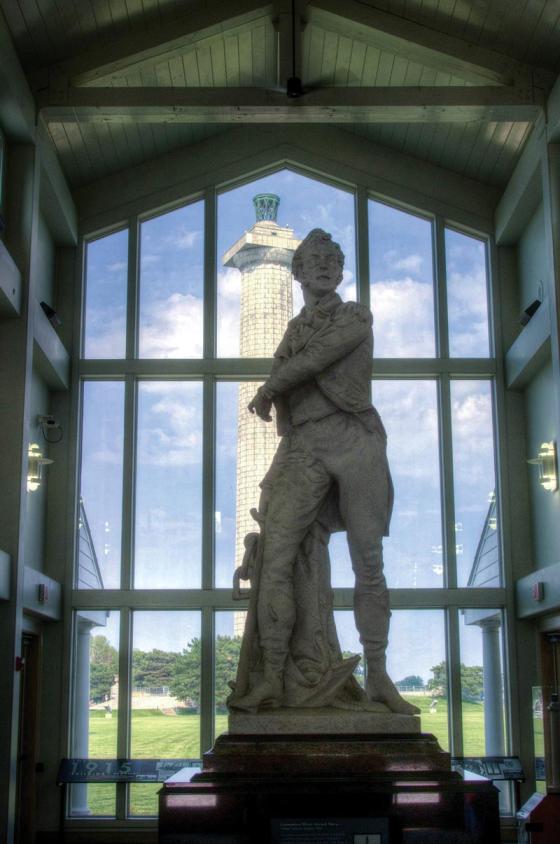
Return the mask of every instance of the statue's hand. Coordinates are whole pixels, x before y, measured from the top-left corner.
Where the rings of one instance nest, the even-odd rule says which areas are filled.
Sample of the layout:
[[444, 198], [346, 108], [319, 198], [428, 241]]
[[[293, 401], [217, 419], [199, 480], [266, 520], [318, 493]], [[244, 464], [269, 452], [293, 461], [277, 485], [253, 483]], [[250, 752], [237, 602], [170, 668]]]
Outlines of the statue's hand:
[[251, 413], [255, 414], [264, 421], [272, 421], [271, 410], [272, 404], [272, 400], [266, 396], [261, 387], [259, 389], [249, 404], [248, 409]]

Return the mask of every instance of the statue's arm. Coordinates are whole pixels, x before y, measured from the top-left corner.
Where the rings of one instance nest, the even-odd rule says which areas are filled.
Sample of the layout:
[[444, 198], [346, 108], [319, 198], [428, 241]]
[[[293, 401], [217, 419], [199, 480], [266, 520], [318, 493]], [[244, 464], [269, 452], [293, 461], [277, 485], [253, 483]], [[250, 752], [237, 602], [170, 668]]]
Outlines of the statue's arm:
[[273, 369], [269, 377], [261, 389], [264, 395], [268, 398], [281, 394], [312, 378], [323, 371], [334, 362], [343, 358], [351, 352], [371, 334], [372, 316], [368, 309], [353, 303], [347, 303], [342, 314], [327, 324], [313, 335], [305, 346], [291, 357], [282, 361], [282, 365]]

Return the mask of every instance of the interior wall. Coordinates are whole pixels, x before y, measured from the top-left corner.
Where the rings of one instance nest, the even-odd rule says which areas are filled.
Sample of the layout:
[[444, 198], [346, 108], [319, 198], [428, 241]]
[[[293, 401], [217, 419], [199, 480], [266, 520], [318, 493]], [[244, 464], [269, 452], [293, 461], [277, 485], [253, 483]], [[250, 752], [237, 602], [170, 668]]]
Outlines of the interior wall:
[[544, 206], [541, 201], [519, 240], [518, 249], [518, 257], [520, 305], [520, 312], [526, 308], [531, 302], [540, 297], [546, 292], [546, 280], [550, 272], [545, 235]]
[[[46, 524], [46, 504], [48, 492], [48, 477], [49, 467], [44, 467], [43, 472], [44, 481], [38, 489], [27, 494], [26, 501], [25, 534], [25, 565], [44, 572], [44, 555]], [[39, 415], [47, 415], [49, 411], [49, 389], [34, 369], [32, 374], [29, 405], [29, 437], [30, 443], [38, 444], [44, 456], [48, 457], [48, 446], [45, 442], [38, 419]]]
[[51, 233], [43, 215], [39, 212], [38, 216], [37, 237], [37, 259], [40, 270], [37, 275], [37, 279], [35, 291], [36, 298], [39, 302], [43, 301], [52, 306], [54, 299], [54, 278], [55, 256], [55, 247]]
[[[552, 493], [543, 489], [538, 481], [538, 470], [536, 466], [527, 466], [530, 495], [531, 514], [533, 529], [533, 560], [534, 568], [539, 569], [560, 562], [560, 492]], [[541, 443], [559, 439], [555, 424], [555, 400], [552, 365], [551, 360], [538, 372], [525, 391], [525, 402], [527, 441], [527, 458], [536, 457]]]

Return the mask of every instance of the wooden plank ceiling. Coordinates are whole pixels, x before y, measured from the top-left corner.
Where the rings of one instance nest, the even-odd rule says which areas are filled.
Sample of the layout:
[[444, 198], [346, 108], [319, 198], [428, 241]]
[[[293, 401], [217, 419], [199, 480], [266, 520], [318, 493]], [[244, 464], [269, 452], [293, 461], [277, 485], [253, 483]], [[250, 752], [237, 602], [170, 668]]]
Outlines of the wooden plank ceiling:
[[[296, 31], [297, 72], [309, 93], [294, 103], [279, 96], [292, 69], [291, 2], [254, 3], [239, 0], [79, 0], [0, 0], [18, 54], [33, 88], [69, 183], [77, 186], [227, 130], [239, 92], [225, 90], [243, 88], [245, 100], [253, 89], [271, 91], [267, 120], [293, 119], [287, 105], [301, 108], [294, 119], [340, 122], [345, 130], [498, 187], [506, 184], [539, 112], [547, 89], [560, 69], [560, 2], [553, 0], [364, 0], [296, 2], [298, 17], [305, 25]], [[357, 104], [355, 111], [342, 110], [340, 95], [329, 97], [328, 89], [361, 88], [347, 99]], [[480, 108], [456, 108], [457, 88], [477, 88], [470, 96]], [[206, 112], [196, 117], [185, 89], [198, 89]], [[87, 111], [82, 105], [88, 89], [98, 108]], [[170, 103], [155, 119], [154, 102]], [[318, 102], [316, 110], [305, 113], [308, 104]], [[235, 119], [249, 119], [250, 108]], [[215, 98], [205, 95], [215, 89]]]

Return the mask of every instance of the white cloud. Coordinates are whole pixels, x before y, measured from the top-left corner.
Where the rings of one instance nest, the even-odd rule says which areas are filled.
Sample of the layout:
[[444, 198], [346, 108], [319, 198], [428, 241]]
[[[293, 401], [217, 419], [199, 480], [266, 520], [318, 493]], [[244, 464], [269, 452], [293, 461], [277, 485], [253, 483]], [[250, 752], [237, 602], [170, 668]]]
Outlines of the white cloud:
[[494, 486], [494, 454], [492, 432], [492, 403], [490, 391], [486, 384], [469, 381], [454, 381], [452, 392], [453, 448], [456, 484], [460, 485], [463, 497], [470, 487], [476, 494], [475, 504], [486, 508], [488, 503], [479, 490], [484, 489], [486, 493], [490, 493]]
[[373, 383], [373, 402], [379, 411], [387, 430], [390, 461], [393, 472], [401, 478], [423, 480], [432, 485], [439, 474], [438, 435], [438, 419], [435, 386], [421, 381], [408, 380], [404, 381], [378, 381]]
[[226, 268], [218, 273], [218, 304], [217, 327], [217, 352], [219, 357], [238, 357], [240, 346], [240, 307], [241, 273], [233, 268]]
[[127, 263], [124, 261], [118, 261], [107, 265], [106, 270], [113, 273], [125, 271], [127, 267]]
[[303, 237], [314, 228], [321, 228], [332, 235], [333, 240], [339, 244], [346, 256], [354, 253], [355, 229], [352, 217], [353, 212], [349, 201], [347, 210], [349, 221], [346, 225], [341, 220], [341, 206], [348, 195], [341, 191], [336, 191], [336, 200], [316, 204], [308, 211], [302, 211], [300, 219], [300, 228], [303, 233]]
[[122, 453], [120, 443], [116, 440], [114, 448], [104, 446], [88, 454], [86, 459], [88, 464], [100, 464], [118, 466], [122, 466]]
[[454, 356], [470, 356], [474, 354], [482, 357], [488, 355], [488, 327], [486, 281], [486, 274], [484, 268], [480, 268], [473, 273], [465, 273], [451, 272], [448, 278], [448, 305], [451, 349]]
[[[201, 464], [202, 454], [202, 414], [201, 401], [202, 395], [200, 383], [178, 382], [143, 382], [140, 386], [141, 391], [138, 452], [139, 464], [172, 467], [197, 466]], [[154, 397], [143, 401], [142, 397], [147, 393]]]
[[97, 312], [87, 326], [87, 332], [85, 348], [87, 358], [120, 358], [124, 356], [125, 319], [124, 314], [115, 316], [108, 310]]
[[163, 240], [178, 249], [188, 250], [192, 248], [202, 235], [202, 232], [197, 230], [190, 230], [182, 226], [163, 239]]
[[165, 300], [154, 304], [151, 309], [149, 323], [141, 328], [140, 351], [142, 357], [151, 358], [183, 358], [193, 357], [197, 358], [202, 356], [203, 329], [203, 301], [189, 294], [174, 293]]
[[157, 263], [161, 260], [161, 256], [156, 254], [146, 254], [141, 256], [141, 267], [144, 268], [153, 265]]
[[420, 271], [423, 260], [421, 255], [417, 254], [413, 254], [395, 261], [392, 265], [394, 269], [401, 270], [412, 273], [417, 273]]
[[374, 321], [375, 357], [400, 357], [433, 356], [435, 352], [433, 301], [432, 285], [418, 282], [409, 277], [399, 280], [388, 279], [377, 282], [372, 286], [372, 306]]

